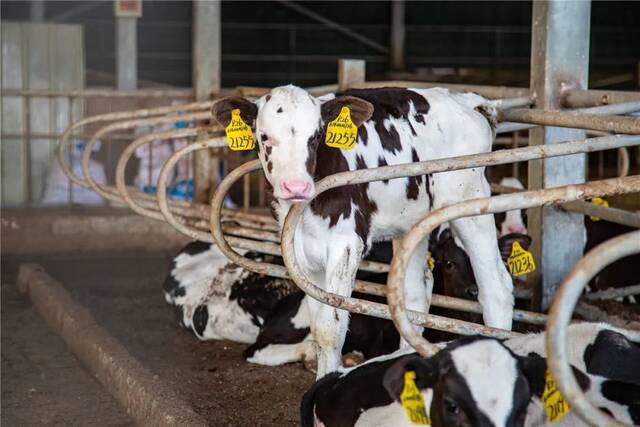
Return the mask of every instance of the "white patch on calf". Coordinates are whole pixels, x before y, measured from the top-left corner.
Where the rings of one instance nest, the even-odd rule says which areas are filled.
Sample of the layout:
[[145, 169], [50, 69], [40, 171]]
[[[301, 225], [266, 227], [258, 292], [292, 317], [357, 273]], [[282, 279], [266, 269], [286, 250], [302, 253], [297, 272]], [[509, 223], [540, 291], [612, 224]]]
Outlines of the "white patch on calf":
[[514, 389], [518, 371], [517, 362], [513, 355], [498, 342], [494, 340], [479, 340], [479, 341], [451, 350], [451, 357], [457, 370], [465, 379], [466, 383], [479, 410], [483, 412], [496, 426], [505, 426], [512, 409]]
[[[415, 426], [407, 416], [406, 411], [399, 402], [395, 401], [387, 406], [374, 407], [363, 411], [354, 426], [359, 427], [410, 427]], [[420, 391], [423, 397], [427, 411], [429, 411], [433, 395], [433, 389], [425, 389]]]
[[291, 318], [291, 322], [295, 329], [300, 329], [310, 328], [310, 321], [308, 305], [307, 301], [308, 297], [305, 296], [302, 300], [300, 304], [297, 312], [295, 316]]
[[[522, 211], [518, 209], [518, 210], [507, 211], [505, 215], [505, 219], [500, 226], [500, 237], [512, 233], [529, 234], [526, 225], [523, 220]], [[516, 177], [505, 177], [500, 181], [499, 185], [503, 186], [516, 188], [520, 190], [525, 190], [523, 185]]]
[[316, 359], [316, 353], [315, 344], [310, 333], [303, 341], [295, 344], [270, 344], [254, 352], [252, 356], [246, 359], [248, 362], [268, 366], [278, 366], [283, 364]]

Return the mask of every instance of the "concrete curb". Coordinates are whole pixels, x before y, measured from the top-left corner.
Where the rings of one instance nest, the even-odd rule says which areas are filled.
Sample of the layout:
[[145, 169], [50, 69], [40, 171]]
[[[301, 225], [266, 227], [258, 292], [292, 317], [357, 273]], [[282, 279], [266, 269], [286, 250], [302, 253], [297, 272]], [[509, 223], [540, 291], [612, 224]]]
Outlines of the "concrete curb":
[[171, 426], [208, 426], [206, 420], [194, 411], [192, 407], [177, 396], [168, 386], [157, 379], [137, 360], [129, 354], [122, 344], [96, 323], [89, 310], [74, 301], [61, 284], [49, 276], [42, 267], [36, 264], [21, 264], [17, 282], [20, 291], [28, 293], [35, 308], [55, 333], [62, 337], [74, 355], [86, 365], [107, 390], [126, 410], [138, 425]]

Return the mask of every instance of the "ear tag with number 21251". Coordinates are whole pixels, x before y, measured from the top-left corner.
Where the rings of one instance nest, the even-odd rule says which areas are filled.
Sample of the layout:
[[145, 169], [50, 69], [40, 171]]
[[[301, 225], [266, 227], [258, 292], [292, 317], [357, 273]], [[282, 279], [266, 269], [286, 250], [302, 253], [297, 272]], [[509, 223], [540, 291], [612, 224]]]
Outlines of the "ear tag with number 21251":
[[237, 151], [252, 150], [255, 145], [253, 134], [251, 129], [243, 120], [240, 115], [240, 109], [233, 109], [231, 115], [231, 120], [229, 124], [225, 129], [228, 145], [231, 150]]
[[343, 106], [338, 117], [328, 124], [326, 133], [325, 144], [330, 147], [344, 149], [354, 149], [356, 145], [357, 135], [357, 128], [351, 118], [349, 107]]

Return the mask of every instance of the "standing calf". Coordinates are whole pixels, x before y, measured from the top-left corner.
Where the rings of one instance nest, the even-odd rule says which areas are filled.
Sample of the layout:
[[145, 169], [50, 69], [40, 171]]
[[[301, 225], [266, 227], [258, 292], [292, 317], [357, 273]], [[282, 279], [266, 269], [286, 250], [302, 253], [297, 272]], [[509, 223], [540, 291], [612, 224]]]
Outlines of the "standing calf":
[[[213, 105], [212, 115], [225, 128], [230, 122], [233, 110], [239, 110], [241, 118], [254, 129], [265, 176], [273, 188], [275, 199], [274, 209], [281, 226], [292, 203], [309, 203], [296, 234], [295, 259], [317, 284], [327, 291], [346, 296], [350, 295], [358, 264], [373, 242], [399, 238], [431, 210], [464, 200], [490, 196], [490, 189], [482, 168], [478, 168], [339, 187], [315, 197], [315, 182], [338, 172], [423, 161], [490, 151], [494, 135], [488, 119], [480, 111], [487, 112], [486, 100], [476, 95], [453, 94], [443, 89], [418, 90], [395, 88], [357, 90], [316, 98], [300, 88], [291, 85], [274, 89], [255, 103], [240, 97], [225, 98]], [[484, 320], [488, 326], [511, 329], [513, 308], [512, 281], [501, 260], [496, 241], [496, 229], [492, 216], [484, 215], [455, 220], [452, 225], [469, 256], [478, 285]], [[312, 320], [311, 330], [318, 347], [318, 376], [322, 377], [340, 366], [340, 355], [348, 324], [348, 313], [312, 300], [309, 305]], [[432, 290], [432, 277], [425, 264], [428, 242], [424, 241], [408, 264], [405, 291], [407, 308], [419, 311], [428, 311], [427, 293]], [[354, 149], [331, 148], [325, 144], [326, 126], [340, 114], [344, 107], [348, 107], [352, 121], [359, 129]]]

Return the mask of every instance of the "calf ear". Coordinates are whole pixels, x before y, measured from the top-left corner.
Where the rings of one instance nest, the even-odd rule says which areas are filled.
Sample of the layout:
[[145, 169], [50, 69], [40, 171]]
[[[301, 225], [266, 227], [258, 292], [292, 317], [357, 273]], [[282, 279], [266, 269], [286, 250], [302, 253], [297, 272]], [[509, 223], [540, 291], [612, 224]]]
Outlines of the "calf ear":
[[399, 401], [404, 385], [404, 376], [405, 372], [412, 371], [416, 372], [416, 384], [419, 389], [430, 388], [434, 386], [437, 381], [439, 373], [438, 367], [432, 360], [423, 358], [417, 355], [408, 355], [401, 358], [388, 369], [383, 378], [383, 385], [391, 397], [395, 400]]
[[518, 242], [522, 248], [526, 250], [530, 247], [532, 240], [530, 236], [525, 234], [516, 233], [512, 233], [503, 236], [498, 239], [498, 243], [501, 255], [503, 260], [506, 261], [511, 254], [512, 246], [514, 242]]
[[255, 120], [257, 116], [258, 108], [254, 103], [242, 97], [234, 96], [223, 98], [214, 103], [212, 107], [212, 114], [216, 121], [222, 126], [226, 128], [231, 120], [231, 111], [239, 108], [241, 117], [246, 124], [253, 128], [255, 125]]
[[[529, 353], [529, 355], [525, 357], [518, 357], [522, 371], [530, 386], [531, 394], [541, 397], [545, 388], [546, 373], [548, 368], [546, 359], [536, 353]], [[584, 372], [572, 366], [573, 373], [580, 387], [583, 391], [588, 390], [590, 386], [590, 379]]]
[[339, 114], [343, 106], [349, 106], [351, 118], [355, 125], [358, 127], [368, 120], [372, 116], [374, 109], [372, 104], [362, 99], [351, 96], [340, 96], [323, 103], [321, 107], [322, 118], [326, 124], [327, 123], [335, 119]]

